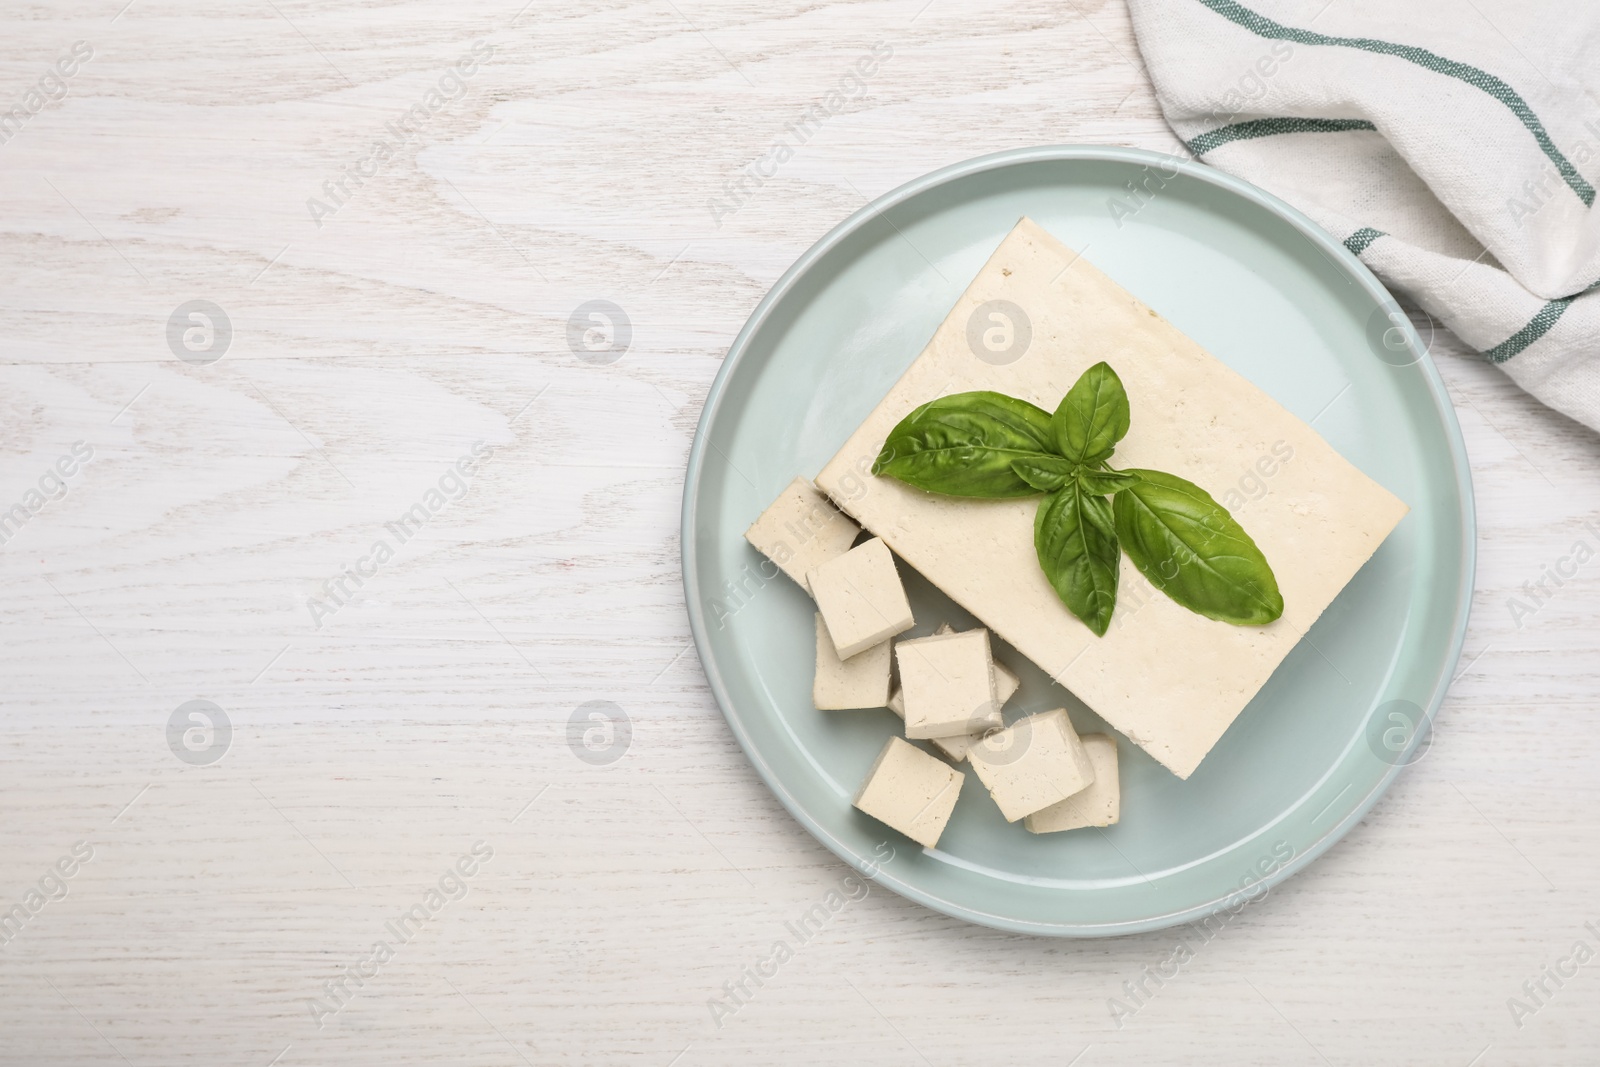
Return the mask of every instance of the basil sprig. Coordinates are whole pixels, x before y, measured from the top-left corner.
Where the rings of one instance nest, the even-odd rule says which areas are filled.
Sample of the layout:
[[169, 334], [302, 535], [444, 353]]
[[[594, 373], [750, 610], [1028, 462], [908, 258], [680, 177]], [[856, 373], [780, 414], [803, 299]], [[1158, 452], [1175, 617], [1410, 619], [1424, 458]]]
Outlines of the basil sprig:
[[1026, 401], [987, 391], [948, 395], [917, 408], [891, 431], [872, 470], [933, 493], [970, 498], [1008, 499], [1047, 494], [1036, 512], [1034, 538], [1038, 561], [1061, 601], [1097, 635], [1106, 634], [1115, 608], [1122, 551], [1155, 587], [1180, 605], [1206, 617], [1238, 625], [1262, 626], [1282, 616], [1283, 602], [1274, 573], [1259, 548], [1228, 511], [1200, 487], [1171, 473], [1145, 469], [1114, 470], [1107, 461], [1131, 427], [1131, 407], [1120, 379], [1106, 361], [1087, 369], [1063, 398], [1053, 415]]

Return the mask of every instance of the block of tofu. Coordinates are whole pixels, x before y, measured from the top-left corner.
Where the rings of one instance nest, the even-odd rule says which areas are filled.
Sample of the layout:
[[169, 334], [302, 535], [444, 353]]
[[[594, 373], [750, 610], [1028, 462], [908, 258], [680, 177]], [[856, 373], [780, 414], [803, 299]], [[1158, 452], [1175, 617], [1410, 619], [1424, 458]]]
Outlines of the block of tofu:
[[[997, 705], [1002, 708], [1020, 687], [1020, 678], [998, 661], [992, 661]], [[934, 737], [929, 740], [948, 757], [958, 763], [966, 759], [969, 747], [978, 734], [961, 733], [944, 737]], [[901, 718], [905, 718], [903, 692], [897, 685], [890, 694], [886, 706]], [[956, 632], [949, 624], [942, 624], [933, 634], [939, 636]]]
[[[1339, 455], [1314, 430], [1027, 218], [1022, 220], [1000, 245], [911, 366], [815, 479], [818, 487], [911, 566], [1179, 777], [1188, 777], [1298, 641], [1406, 514], [1407, 506]], [[1118, 604], [1108, 634], [1098, 638], [1062, 604], [1037, 563], [1032, 532], [1039, 499], [979, 500], [933, 495], [890, 478], [865, 475], [892, 428], [913, 409], [938, 397], [971, 390], [995, 390], [1053, 410], [1082, 372], [1106, 358], [1127, 387], [1133, 426], [1112, 459], [1117, 468], [1153, 467], [1190, 479], [1234, 512], [1274, 568], [1285, 603], [1284, 617], [1265, 627], [1238, 627], [1190, 613], [1154, 589], [1123, 555]], [[1008, 301], [1026, 313], [1031, 329], [1027, 349], [1006, 362], [980, 357], [969, 343], [969, 321], [995, 299]], [[1247, 499], [1236, 488], [1248, 476], [1268, 485], [1260, 499]]]
[[1094, 780], [1094, 767], [1064, 708], [1022, 718], [1008, 727], [987, 734], [973, 742], [967, 756], [1004, 816], [1012, 822], [1071, 797], [1089, 786]]
[[816, 665], [813, 687], [813, 703], [818, 710], [846, 710], [884, 707], [889, 697], [891, 674], [891, 642], [884, 641], [846, 660], [840, 660], [820, 613], [815, 616], [816, 626]]
[[881, 539], [874, 538], [812, 569], [807, 575], [807, 583], [817, 604], [840, 659], [845, 660], [912, 627], [914, 620], [903, 586], [890, 551]]
[[1120, 789], [1116, 742], [1113, 736], [1103, 734], [1082, 735], [1081, 741], [1094, 771], [1094, 780], [1088, 787], [1060, 802], [1028, 815], [1024, 819], [1024, 826], [1028, 831], [1041, 834], [1087, 827], [1103, 827], [1115, 824], [1120, 816]]
[[949, 819], [959, 795], [965, 775], [898, 737], [891, 737], [877, 758], [853, 801], [855, 807], [929, 848], [936, 845]]
[[1002, 725], [987, 630], [978, 630], [900, 641], [895, 644], [895, 658], [899, 670], [906, 735], [910, 739], [928, 739], [981, 732]]
[[810, 570], [849, 551], [860, 531], [857, 525], [841, 513], [804, 478], [796, 478], [745, 532], [746, 540], [775, 563], [784, 573], [809, 591], [806, 576]]

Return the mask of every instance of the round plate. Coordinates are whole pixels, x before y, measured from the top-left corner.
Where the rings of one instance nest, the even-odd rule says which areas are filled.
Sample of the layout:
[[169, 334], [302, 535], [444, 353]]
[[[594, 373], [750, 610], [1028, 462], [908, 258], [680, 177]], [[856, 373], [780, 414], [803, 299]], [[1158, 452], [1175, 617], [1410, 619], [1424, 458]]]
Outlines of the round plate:
[[[1097, 936], [1151, 930], [1241, 905], [1323, 853], [1369, 809], [1404, 766], [1426, 750], [1427, 729], [1460, 654], [1473, 579], [1475, 532], [1468, 465], [1454, 412], [1422, 342], [1379, 282], [1337, 241], [1276, 197], [1212, 169], [1133, 149], [1046, 147], [998, 153], [946, 168], [899, 188], [844, 221], [800, 258], [756, 308], [711, 388], [688, 463], [681, 537], [687, 605], [696, 643], [713, 693], [750, 761], [785, 807], [828, 848], [897, 892], [945, 913], [1001, 929], [1053, 935]], [[1411, 513], [1299, 644], [1190, 778], [1181, 781], [1120, 737], [1122, 818], [1114, 827], [1037, 836], [1006, 822], [972, 773], [937, 849], [927, 850], [850, 806], [855, 790], [898, 721], [889, 710], [820, 713], [811, 706], [815, 610], [807, 594], [745, 543], [742, 533], [795, 475], [814, 476], [913, 360], [1019, 216], [1027, 215], [1314, 427], [1347, 458], [1409, 503]], [[1096, 715], [999, 641], [995, 655], [1024, 677], [1006, 718], [1065, 705], [1080, 733], [1107, 729]], [[915, 574], [905, 575], [920, 633], [974, 621]]]

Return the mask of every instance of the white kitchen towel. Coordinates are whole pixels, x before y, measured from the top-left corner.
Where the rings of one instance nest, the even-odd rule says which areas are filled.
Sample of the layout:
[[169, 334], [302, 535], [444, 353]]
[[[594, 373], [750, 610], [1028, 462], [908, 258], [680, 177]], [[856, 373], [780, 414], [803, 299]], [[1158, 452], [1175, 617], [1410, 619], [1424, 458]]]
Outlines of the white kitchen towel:
[[1394, 290], [1404, 293], [1544, 403], [1600, 431], [1600, 291], [1600, 223], [1593, 208], [1600, 179], [1600, 96], [1585, 88], [1586, 80], [1600, 86], [1600, 3], [1551, 0], [1129, 0], [1137, 39], [1166, 119], [1196, 157], [1273, 192], [1320, 222]]

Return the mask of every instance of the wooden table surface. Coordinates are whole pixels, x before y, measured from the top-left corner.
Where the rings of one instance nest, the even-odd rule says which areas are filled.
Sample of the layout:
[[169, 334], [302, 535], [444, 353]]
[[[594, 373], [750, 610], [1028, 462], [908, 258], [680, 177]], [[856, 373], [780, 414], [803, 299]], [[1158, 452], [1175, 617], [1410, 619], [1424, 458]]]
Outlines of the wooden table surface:
[[[731, 1064], [1595, 1064], [1600, 1056], [1600, 851], [1600, 561], [1525, 593], [1580, 540], [1600, 549], [1600, 440], [1536, 404], [1445, 334], [1433, 346], [1469, 443], [1481, 522], [1479, 577], [1467, 650], [1429, 751], [1344, 842], [1240, 916], [1124, 1018], [1108, 1003], [1174, 955], [1175, 931], [1080, 943], [1008, 935], [956, 922], [876, 888], [844, 909], [734, 1013], [708, 1006], [848, 872], [775, 802], [741, 754], [707, 690], [682, 609], [677, 531], [682, 473], [702, 402], [728, 344], [762, 294], [797, 255], [864, 201], [938, 166], [999, 149], [1059, 141], [1172, 149], [1119, 0], [813, 0], [569, 0], [353, 3], [86, 0], [11, 6], [4, 18], [0, 135], [0, 506], [11, 519], [1, 551], [0, 907], [13, 917], [0, 952], [0, 1063], [22, 1065]], [[615, 704], [632, 724], [620, 759], [587, 763], [569, 745], [569, 716], [591, 700]], [[568, 317], [594, 299], [623, 308], [632, 337], [614, 362], [575, 357]], [[843, 83], [843, 104], [761, 182], [732, 183]], [[890, 52], [860, 91], [841, 79], [875, 45]]]

